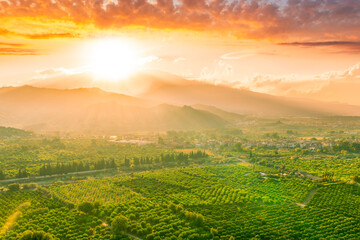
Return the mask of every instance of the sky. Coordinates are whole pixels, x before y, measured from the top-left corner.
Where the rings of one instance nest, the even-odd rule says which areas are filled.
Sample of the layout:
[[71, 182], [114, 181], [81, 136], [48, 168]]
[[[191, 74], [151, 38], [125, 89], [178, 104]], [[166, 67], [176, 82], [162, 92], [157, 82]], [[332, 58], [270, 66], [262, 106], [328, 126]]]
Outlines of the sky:
[[[344, 92], [349, 87], [353, 89], [360, 87], [360, 0], [283, 0], [279, 1], [249, 0], [53, 0], [0, 0], [0, 86], [17, 86], [31, 83], [38, 80], [87, 72], [99, 81], [121, 81], [132, 74], [148, 70], [158, 70], [181, 76], [185, 78], [219, 84], [282, 96], [305, 97], [360, 105], [360, 99], [355, 96], [347, 96]], [[329, 94], [335, 89], [343, 89], [343, 93]]]

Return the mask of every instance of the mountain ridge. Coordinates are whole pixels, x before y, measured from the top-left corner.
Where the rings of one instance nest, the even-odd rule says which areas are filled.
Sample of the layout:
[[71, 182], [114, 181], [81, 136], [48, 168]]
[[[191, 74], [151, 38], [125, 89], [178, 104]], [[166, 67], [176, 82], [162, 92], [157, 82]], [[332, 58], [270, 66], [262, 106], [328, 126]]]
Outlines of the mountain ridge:
[[168, 107], [134, 97], [121, 94], [106, 92], [100, 89], [80, 89], [64, 90], [40, 88], [28, 86], [21, 86], [23, 87], [0, 88], [0, 125], [23, 128], [38, 131], [77, 131], [93, 133], [107, 133], [136, 131], [186, 130], [191, 129], [223, 127], [230, 123], [218, 116], [208, 112], [187, 107], [172, 106]]
[[[316, 100], [277, 96], [264, 93], [255, 92], [245, 89], [235, 88], [223, 85], [216, 85], [209, 83], [196, 80], [190, 80], [164, 72], [156, 71], [146, 71], [133, 76], [128, 79], [114, 83], [109, 82], [93, 81], [89, 76], [86, 86], [95, 86], [104, 90], [129, 95], [159, 103], [166, 103], [174, 105], [204, 105], [213, 106], [226, 111], [241, 114], [264, 116], [305, 116], [356, 115], [360, 115], [360, 106], [352, 105], [341, 103], [323, 102]], [[72, 84], [66, 77], [55, 81], [49, 81], [58, 86], [64, 81], [67, 87]], [[84, 81], [84, 75], [79, 75], [80, 78]], [[71, 79], [76, 79], [76, 76], [71, 76]], [[79, 86], [77, 82], [74, 86]], [[47, 83], [44, 79], [43, 84]], [[40, 82], [36, 83], [41, 85]]]

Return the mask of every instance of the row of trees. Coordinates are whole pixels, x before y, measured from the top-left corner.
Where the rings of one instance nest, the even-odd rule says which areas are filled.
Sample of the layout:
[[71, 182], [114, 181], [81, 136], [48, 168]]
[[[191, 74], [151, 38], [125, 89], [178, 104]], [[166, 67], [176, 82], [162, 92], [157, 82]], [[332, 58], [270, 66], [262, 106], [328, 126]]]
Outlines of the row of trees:
[[[39, 175], [42, 176], [52, 175], [59, 174], [65, 174], [75, 172], [80, 172], [92, 170], [113, 169], [117, 167], [114, 159], [109, 160], [99, 160], [95, 162], [89, 162], [75, 161], [67, 163], [58, 163], [55, 165], [48, 164], [44, 164], [39, 170]], [[26, 178], [30, 176], [30, 174], [26, 168], [20, 168], [14, 178]], [[0, 170], [0, 180], [6, 179], [7, 177], [6, 173], [2, 170]]]
[[116, 168], [117, 166], [113, 158], [110, 160], [101, 160], [91, 163], [88, 162], [84, 163], [81, 160], [80, 162], [76, 161], [68, 163], [57, 163], [55, 166], [50, 164], [45, 164], [40, 168], [39, 173], [40, 176], [59, 174], [64, 174], [74, 172], [79, 172], [92, 170], [96, 170], [109, 169]]
[[[208, 154], [204, 151], [199, 150], [197, 151], [191, 151], [190, 153], [186, 153], [182, 152], [176, 153], [161, 154], [160, 156], [154, 157], [148, 157], [150, 156], [142, 157], [134, 157], [132, 163], [133, 161], [134, 166], [137, 166], [147, 164], [155, 164], [153, 163], [160, 164], [158, 163], [164, 164], [176, 162], [181, 164], [185, 164], [185, 165], [189, 164], [189, 160], [192, 160], [204, 158], [208, 157]], [[130, 159], [126, 158], [125, 158], [124, 165], [129, 168], [131, 164]]]
[[342, 151], [343, 150], [350, 152], [360, 152], [360, 143], [357, 142], [341, 141], [331, 147], [333, 151], [338, 152]]
[[[21, 170], [20, 168], [15, 176], [15, 178], [24, 178], [29, 177], [30, 174], [28, 173], [26, 168], [22, 168]], [[7, 175], [6, 174], [3, 170], [0, 170], [0, 180], [2, 180], [6, 179]]]
[[[43, 164], [38, 171], [39, 176], [45, 176], [78, 172], [88, 171], [92, 170], [113, 169], [117, 167], [116, 161], [112, 158], [109, 160], [104, 160], [104, 159], [93, 162], [74, 161], [65, 163], [58, 162], [56, 165], [48, 163], [49, 164]], [[199, 150], [197, 151], [192, 151], [188, 153], [181, 152], [177, 153], [171, 153], [163, 154], [154, 157], [150, 156], [140, 157], [135, 157], [134, 156], [132, 160], [125, 157], [124, 162], [124, 167], [129, 167], [132, 165], [136, 167], [141, 165], [150, 164], [160, 164], [164, 165], [175, 162], [182, 165], [188, 165], [191, 160], [199, 159], [208, 157], [208, 154], [204, 151]], [[26, 168], [20, 168], [15, 176], [17, 178], [25, 178], [30, 176], [30, 174]], [[6, 173], [2, 170], [0, 170], [0, 180], [3, 180], [7, 178]]]

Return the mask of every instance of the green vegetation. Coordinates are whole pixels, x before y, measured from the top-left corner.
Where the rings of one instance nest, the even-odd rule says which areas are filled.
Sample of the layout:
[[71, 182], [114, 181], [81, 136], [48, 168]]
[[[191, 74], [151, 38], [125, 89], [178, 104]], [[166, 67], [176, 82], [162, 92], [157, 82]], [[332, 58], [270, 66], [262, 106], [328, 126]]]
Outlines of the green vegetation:
[[51, 140], [47, 139], [38, 139], [6, 140], [0, 147], [0, 180], [11, 178], [24, 178], [29, 177], [55, 175], [89, 171], [120, 168], [124, 171], [133, 170], [139, 170], [156, 169], [164, 167], [172, 167], [178, 165], [189, 165], [194, 162], [208, 158], [208, 155], [204, 152], [195, 150], [188, 153], [176, 152], [153, 145], [139, 146], [131, 144], [123, 144], [107, 140], [93, 139], [63, 139], [55, 138]]
[[34, 232], [27, 230], [29, 231], [25, 231], [19, 238], [21, 240], [53, 240], [53, 238], [48, 234], [42, 231], [34, 231]]
[[[10, 240], [21, 239], [54, 239], [58, 240], [99, 239], [132, 239], [136, 238], [149, 240], [168, 239], [258, 239], [262, 240], [279, 239], [359, 239], [360, 233], [360, 146], [360, 128], [351, 117], [348, 122], [343, 119], [258, 119], [244, 116], [243, 121], [255, 121], [251, 127], [233, 128], [181, 132], [171, 131], [160, 134], [130, 134], [116, 138], [32, 138], [6, 139], [0, 141], [0, 184], [0, 239]], [[15, 177], [27, 177], [19, 180]]]
[[[308, 179], [300, 179], [296, 177], [286, 177], [278, 173], [271, 173], [271, 168], [260, 167], [254, 172], [251, 165], [241, 165], [203, 167], [136, 173], [131, 176], [81, 181], [65, 184], [56, 184], [38, 190], [9, 192], [1, 194], [1, 200], [5, 205], [3, 219], [17, 211], [19, 205], [28, 201], [30, 204], [20, 210], [22, 214], [12, 228], [4, 234], [4, 239], [16, 239], [27, 230], [47, 232], [55, 239], [125, 239], [134, 236], [144, 239], [262, 239], [331, 239], [356, 239], [360, 231], [359, 217], [360, 190], [358, 186], [342, 183], [323, 183]], [[8, 199], [14, 199], [11, 205]], [[75, 189], [85, 189], [79, 192]], [[106, 194], [93, 194], [97, 192]]]
[[34, 135], [30, 132], [19, 129], [8, 127], [1, 127], [0, 125], [0, 139], [5, 139], [22, 138], [28, 138], [33, 136]]

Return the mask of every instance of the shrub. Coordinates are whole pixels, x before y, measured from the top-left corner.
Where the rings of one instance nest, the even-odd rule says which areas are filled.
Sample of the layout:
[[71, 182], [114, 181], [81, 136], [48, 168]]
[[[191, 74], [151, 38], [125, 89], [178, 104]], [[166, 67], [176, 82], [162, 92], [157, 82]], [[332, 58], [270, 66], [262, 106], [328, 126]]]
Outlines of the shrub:
[[128, 219], [126, 217], [122, 216], [118, 216], [114, 218], [111, 224], [112, 230], [114, 235], [118, 235], [125, 231], [126, 231], [128, 223]]
[[356, 174], [353, 178], [353, 181], [359, 183], [360, 183], [360, 177], [357, 175]]
[[30, 184], [25, 184], [22, 186], [24, 190], [25, 189], [34, 189], [38, 187], [37, 183], [28, 183]]
[[45, 232], [41, 231], [32, 231], [28, 230], [26, 231], [20, 235], [19, 240], [53, 240], [54, 238], [52, 236]]
[[12, 183], [14, 184], [9, 184], [8, 187], [9, 190], [12, 191], [16, 191], [20, 190], [20, 185], [17, 183]]
[[94, 209], [94, 205], [92, 203], [88, 202], [84, 202], [80, 204], [79, 203], [78, 210], [83, 212], [86, 213], [90, 214], [93, 210]]

